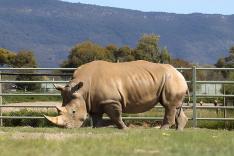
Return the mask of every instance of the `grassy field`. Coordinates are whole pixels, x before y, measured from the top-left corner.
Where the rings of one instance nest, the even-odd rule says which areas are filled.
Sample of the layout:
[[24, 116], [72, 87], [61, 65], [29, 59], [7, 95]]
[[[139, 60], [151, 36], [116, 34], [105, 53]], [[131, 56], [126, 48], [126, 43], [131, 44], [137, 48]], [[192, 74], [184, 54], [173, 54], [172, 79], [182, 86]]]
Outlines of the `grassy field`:
[[194, 129], [188, 128], [182, 132], [178, 132], [174, 130], [169, 130], [165, 131], [153, 128], [131, 128], [125, 131], [120, 130], [113, 128], [105, 128], [95, 129], [87, 128], [73, 129], [51, 128], [36, 128], [24, 127], [8, 128], [0, 128], [0, 156], [44, 156], [44, 155], [57, 156], [102, 156], [141, 155], [148, 156], [146, 155], [167, 156], [200, 156], [198, 155], [206, 156], [233, 156], [234, 152], [234, 131], [201, 129]]

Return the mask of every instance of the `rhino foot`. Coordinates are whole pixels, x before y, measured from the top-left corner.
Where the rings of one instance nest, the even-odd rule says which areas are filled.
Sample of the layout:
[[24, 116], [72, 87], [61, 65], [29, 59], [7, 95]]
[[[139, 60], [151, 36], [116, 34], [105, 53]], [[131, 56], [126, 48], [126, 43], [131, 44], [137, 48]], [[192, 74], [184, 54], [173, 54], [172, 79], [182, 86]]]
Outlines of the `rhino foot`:
[[169, 124], [164, 124], [166, 125], [162, 125], [160, 128], [160, 129], [165, 130], [169, 130], [169, 126], [170, 128]]

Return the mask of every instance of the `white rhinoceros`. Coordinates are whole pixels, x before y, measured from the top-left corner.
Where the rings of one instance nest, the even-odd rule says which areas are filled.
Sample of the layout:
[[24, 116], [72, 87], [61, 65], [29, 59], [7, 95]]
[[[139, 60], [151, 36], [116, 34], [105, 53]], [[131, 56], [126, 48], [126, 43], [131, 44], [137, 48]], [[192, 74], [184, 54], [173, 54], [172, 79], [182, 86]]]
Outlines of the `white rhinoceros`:
[[46, 116], [47, 119], [57, 125], [69, 128], [80, 127], [86, 119], [88, 113], [92, 118], [94, 127], [97, 127], [101, 125], [102, 117], [105, 112], [108, 115], [114, 124], [120, 129], [127, 128], [121, 117], [122, 113], [139, 113], [147, 111], [154, 107], [159, 101], [165, 109], [165, 113], [161, 128], [166, 129], [172, 125], [176, 124], [177, 129], [182, 130], [186, 124], [188, 120], [181, 107], [185, 96], [188, 91], [188, 87], [183, 75], [170, 65], [166, 64], [159, 64], [139, 60], [141, 61], [136, 61], [120, 63], [112, 63], [104, 61], [94, 61], [81, 66], [75, 70], [72, 80], [64, 87], [59, 85], [55, 88], [61, 91], [63, 102], [62, 107], [58, 107], [60, 115], [56, 117], [50, 117]]

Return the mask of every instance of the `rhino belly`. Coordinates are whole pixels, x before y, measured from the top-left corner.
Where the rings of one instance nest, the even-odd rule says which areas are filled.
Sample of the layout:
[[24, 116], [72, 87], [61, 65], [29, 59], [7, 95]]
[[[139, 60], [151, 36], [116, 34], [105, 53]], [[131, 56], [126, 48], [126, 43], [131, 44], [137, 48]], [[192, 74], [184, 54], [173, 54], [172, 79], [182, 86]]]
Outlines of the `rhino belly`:
[[148, 111], [154, 107], [158, 102], [158, 100], [156, 99], [150, 99], [152, 100], [142, 101], [134, 101], [126, 103], [126, 105], [124, 109], [123, 110], [124, 113], [140, 113]]

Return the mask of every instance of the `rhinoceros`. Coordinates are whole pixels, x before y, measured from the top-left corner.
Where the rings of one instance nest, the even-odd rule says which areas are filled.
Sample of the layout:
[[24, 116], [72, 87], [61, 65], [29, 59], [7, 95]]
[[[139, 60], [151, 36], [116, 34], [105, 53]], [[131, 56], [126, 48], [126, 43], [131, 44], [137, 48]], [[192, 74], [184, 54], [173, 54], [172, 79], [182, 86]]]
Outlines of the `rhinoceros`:
[[114, 63], [103, 61], [95, 61], [82, 65], [75, 70], [72, 78], [66, 86], [56, 85], [56, 89], [60, 91], [63, 99], [62, 106], [57, 107], [60, 115], [56, 117], [45, 116], [48, 120], [57, 125], [68, 128], [81, 127], [89, 114], [92, 118], [94, 127], [98, 127], [102, 125], [102, 117], [105, 112], [111, 120], [119, 129], [123, 129], [127, 128], [122, 119], [122, 113], [139, 113], [147, 111], [154, 107], [159, 102], [165, 109], [165, 113], [161, 128], [166, 129], [175, 124], [178, 130], [183, 130], [188, 120], [181, 107], [184, 99], [188, 91], [188, 86], [182, 74], [170, 65], [147, 62], [147, 61], [140, 60], [136, 61], [119, 63]]

